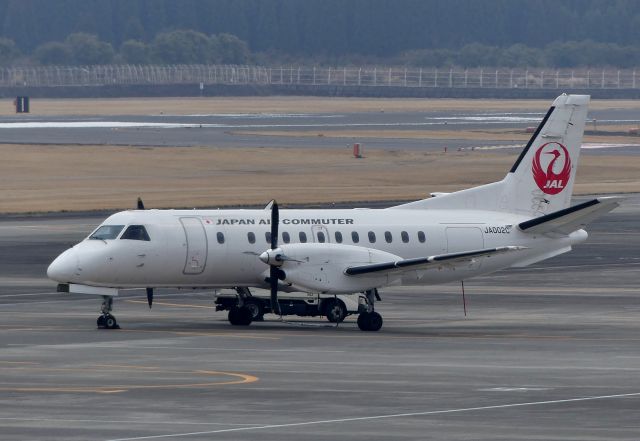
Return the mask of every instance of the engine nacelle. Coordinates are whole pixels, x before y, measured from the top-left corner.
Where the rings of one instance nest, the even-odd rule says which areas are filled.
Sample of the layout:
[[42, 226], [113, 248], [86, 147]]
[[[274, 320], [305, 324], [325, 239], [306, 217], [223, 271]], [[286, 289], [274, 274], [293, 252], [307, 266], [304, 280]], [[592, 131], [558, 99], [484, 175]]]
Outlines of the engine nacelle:
[[280, 246], [283, 256], [283, 263], [281, 267], [286, 276], [285, 281], [305, 291], [335, 294], [343, 294], [359, 292], [389, 284], [399, 276], [369, 274], [361, 276], [349, 276], [344, 273], [347, 267], [401, 260], [401, 257], [386, 252], [373, 249], [346, 245], [326, 243], [308, 243], [306, 244], [293, 244]]

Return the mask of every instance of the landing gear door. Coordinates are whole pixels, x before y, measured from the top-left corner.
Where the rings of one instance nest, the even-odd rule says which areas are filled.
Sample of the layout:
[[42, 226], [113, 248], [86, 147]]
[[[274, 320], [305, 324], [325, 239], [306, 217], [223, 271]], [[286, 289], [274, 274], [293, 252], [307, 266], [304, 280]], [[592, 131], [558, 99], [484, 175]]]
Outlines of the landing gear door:
[[205, 269], [208, 251], [208, 246], [206, 232], [200, 219], [195, 217], [181, 217], [180, 221], [185, 232], [186, 258], [185, 266], [183, 272], [185, 274], [201, 274]]

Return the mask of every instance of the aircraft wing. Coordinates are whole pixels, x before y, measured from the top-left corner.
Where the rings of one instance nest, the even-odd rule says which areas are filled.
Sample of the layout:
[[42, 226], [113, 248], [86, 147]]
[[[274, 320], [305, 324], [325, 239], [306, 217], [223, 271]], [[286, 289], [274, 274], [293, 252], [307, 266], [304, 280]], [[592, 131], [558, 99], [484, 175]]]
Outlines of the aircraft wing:
[[528, 233], [554, 233], [569, 234], [581, 228], [598, 217], [618, 207], [624, 198], [620, 197], [601, 197], [577, 205], [523, 222], [518, 225], [521, 230]]
[[463, 252], [445, 254], [387, 262], [348, 267], [344, 273], [350, 276], [355, 276], [374, 273], [399, 273], [411, 270], [425, 270], [435, 266], [444, 264], [453, 266], [465, 263], [475, 259], [489, 257], [494, 255], [526, 249], [526, 247], [514, 246], [503, 247], [475, 250]]

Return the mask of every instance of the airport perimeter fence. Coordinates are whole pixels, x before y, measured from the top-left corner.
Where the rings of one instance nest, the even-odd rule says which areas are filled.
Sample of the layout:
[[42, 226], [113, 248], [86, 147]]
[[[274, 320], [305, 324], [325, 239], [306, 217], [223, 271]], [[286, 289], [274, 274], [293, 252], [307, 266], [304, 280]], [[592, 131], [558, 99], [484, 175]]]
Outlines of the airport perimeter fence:
[[95, 66], [69, 66], [13, 67], [0, 69], [0, 87], [108, 86], [127, 85], [161, 85], [200, 84], [201, 89], [207, 85], [228, 85], [329, 86], [396, 87], [419, 88], [556, 89], [640, 89], [640, 80], [635, 70], [591, 69], [574, 70], [512, 69], [495, 68], [473, 69], [450, 69], [387, 67], [320, 67], [284, 66], [272, 67], [229, 65], [99, 65]]

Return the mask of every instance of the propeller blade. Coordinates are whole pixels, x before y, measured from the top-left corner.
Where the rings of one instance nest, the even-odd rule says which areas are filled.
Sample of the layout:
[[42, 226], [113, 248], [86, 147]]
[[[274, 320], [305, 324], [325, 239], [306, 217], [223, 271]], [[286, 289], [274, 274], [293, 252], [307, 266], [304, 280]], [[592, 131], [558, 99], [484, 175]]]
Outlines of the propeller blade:
[[137, 202], [137, 209], [140, 210], [144, 210], [145, 208], [144, 204], [141, 198], [142, 197], [138, 197]]
[[274, 250], [277, 248], [278, 244], [279, 214], [279, 210], [277, 202], [274, 199], [271, 209], [271, 249]]
[[271, 309], [274, 314], [281, 315], [281, 312], [277, 296], [278, 284], [278, 267], [271, 265], [270, 268], [270, 278], [269, 276], [271, 297], [270, 299], [271, 305]]
[[[279, 268], [274, 265], [270, 265], [270, 287], [271, 297], [270, 299], [272, 312], [281, 316], [281, 312], [277, 296], [278, 294], [278, 284]], [[275, 250], [278, 245], [279, 215], [279, 210], [277, 202], [273, 199], [271, 206], [271, 250]]]
[[146, 291], [149, 308], [151, 308], [153, 303], [153, 298], [154, 292], [153, 288], [146, 288]]

